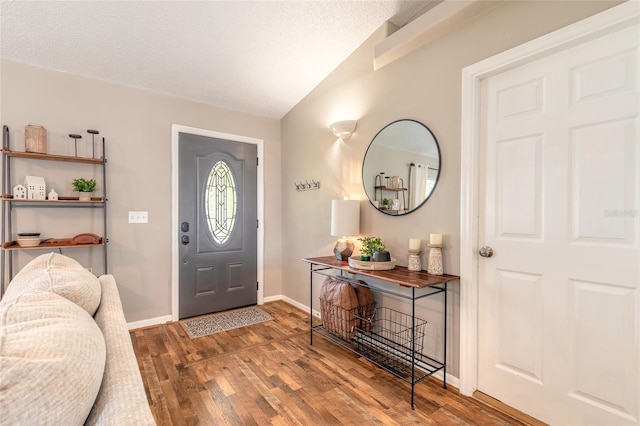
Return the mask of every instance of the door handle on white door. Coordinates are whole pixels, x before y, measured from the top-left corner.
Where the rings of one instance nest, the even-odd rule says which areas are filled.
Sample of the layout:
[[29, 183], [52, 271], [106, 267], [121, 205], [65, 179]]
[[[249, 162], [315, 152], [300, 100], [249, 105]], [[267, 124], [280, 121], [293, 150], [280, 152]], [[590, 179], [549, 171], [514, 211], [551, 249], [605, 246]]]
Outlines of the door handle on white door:
[[480, 256], [485, 257], [492, 257], [494, 253], [493, 249], [491, 247], [487, 246], [484, 246], [480, 248], [479, 251]]

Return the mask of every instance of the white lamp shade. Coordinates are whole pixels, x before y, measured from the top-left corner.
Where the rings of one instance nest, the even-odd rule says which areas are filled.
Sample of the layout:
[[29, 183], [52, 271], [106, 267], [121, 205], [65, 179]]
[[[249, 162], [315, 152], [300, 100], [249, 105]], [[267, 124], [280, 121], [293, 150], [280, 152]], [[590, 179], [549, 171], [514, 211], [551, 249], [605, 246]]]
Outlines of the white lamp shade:
[[354, 236], [359, 235], [360, 204], [360, 200], [332, 200], [331, 215], [331, 235], [340, 237], [347, 236]]

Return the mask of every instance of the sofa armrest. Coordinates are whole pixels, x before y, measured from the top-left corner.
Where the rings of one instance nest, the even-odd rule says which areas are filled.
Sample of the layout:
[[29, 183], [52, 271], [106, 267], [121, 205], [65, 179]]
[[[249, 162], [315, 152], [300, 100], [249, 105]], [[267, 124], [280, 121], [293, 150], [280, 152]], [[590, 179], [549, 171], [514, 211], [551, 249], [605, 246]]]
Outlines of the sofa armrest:
[[95, 321], [103, 333], [106, 347], [106, 362], [104, 375], [98, 396], [85, 424], [90, 425], [156, 425], [150, 409], [131, 341], [115, 280], [112, 275], [104, 275], [99, 278], [102, 289], [100, 305], [94, 316]]

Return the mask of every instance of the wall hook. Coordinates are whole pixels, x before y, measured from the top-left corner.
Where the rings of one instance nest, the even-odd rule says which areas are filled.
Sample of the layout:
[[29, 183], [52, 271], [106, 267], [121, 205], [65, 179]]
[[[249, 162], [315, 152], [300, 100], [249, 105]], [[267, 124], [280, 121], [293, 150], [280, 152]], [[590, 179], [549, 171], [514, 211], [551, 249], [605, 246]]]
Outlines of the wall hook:
[[301, 191], [319, 189], [320, 187], [320, 183], [319, 181], [315, 181], [315, 179], [312, 179], [311, 183], [307, 180], [298, 182], [294, 182], [294, 185], [297, 191]]

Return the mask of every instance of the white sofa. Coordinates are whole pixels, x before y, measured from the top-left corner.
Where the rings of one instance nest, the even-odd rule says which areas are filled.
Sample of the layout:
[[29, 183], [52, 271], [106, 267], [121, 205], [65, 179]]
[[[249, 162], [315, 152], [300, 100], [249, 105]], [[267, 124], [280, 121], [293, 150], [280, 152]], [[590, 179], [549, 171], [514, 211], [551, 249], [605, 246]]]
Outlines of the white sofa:
[[55, 253], [48, 253], [35, 258], [20, 271], [10, 283], [0, 303], [0, 425], [155, 425], [154, 420], [150, 410], [126, 324], [116, 283], [112, 275], [94, 276], [71, 258]]

